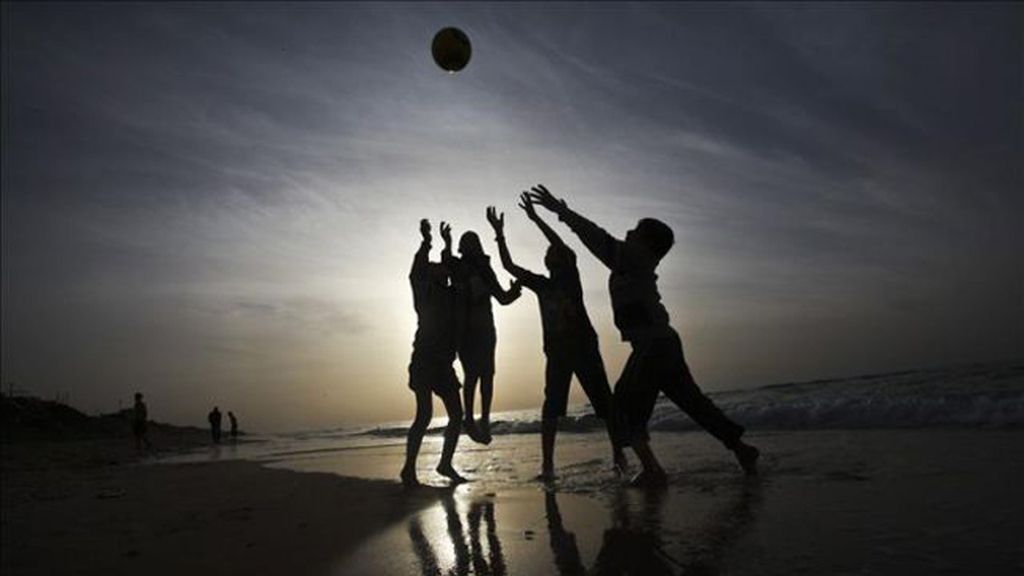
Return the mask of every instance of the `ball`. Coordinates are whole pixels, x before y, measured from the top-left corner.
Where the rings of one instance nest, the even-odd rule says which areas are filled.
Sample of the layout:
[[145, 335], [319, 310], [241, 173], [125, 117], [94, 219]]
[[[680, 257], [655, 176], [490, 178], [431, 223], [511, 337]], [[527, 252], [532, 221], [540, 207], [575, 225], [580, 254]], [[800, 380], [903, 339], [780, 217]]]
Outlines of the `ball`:
[[454, 73], [463, 69], [469, 62], [472, 50], [469, 38], [462, 30], [452, 27], [445, 27], [434, 36], [431, 49], [434, 60], [439, 67], [450, 73]]

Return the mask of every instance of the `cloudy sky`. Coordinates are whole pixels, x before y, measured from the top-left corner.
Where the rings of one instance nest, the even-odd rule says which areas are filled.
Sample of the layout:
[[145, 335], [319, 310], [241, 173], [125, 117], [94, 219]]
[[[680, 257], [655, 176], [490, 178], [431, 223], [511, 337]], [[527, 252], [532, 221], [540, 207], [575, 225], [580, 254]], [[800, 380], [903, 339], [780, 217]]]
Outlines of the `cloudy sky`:
[[[642, 216], [659, 216], [676, 230], [677, 245], [660, 266], [661, 290], [698, 381], [707, 391], [917, 367], [1024, 357], [1024, 203], [1022, 199], [1022, 8], [1018, 5], [468, 4], [2, 4], [2, 378], [43, 397], [61, 393], [87, 412], [114, 410], [141, 389], [156, 420], [200, 424], [213, 403], [240, 414], [243, 427], [262, 430], [300, 429], [410, 418], [414, 405], [405, 380], [415, 322], [407, 276], [422, 217], [451, 220], [456, 234], [476, 228], [496, 256], [483, 211], [490, 203], [507, 212], [510, 246], [520, 264], [542, 271], [543, 239], [514, 206], [517, 192], [539, 181], [617, 235]], [[495, 409], [529, 408], [540, 404], [543, 362], [536, 299], [530, 295], [496, 313], [499, 336]], [[613, 378], [629, 351], [613, 331], [604, 270], [572, 239], [580, 258], [587, 303]], [[433, 33], [449, 24], [463, 28], [473, 41], [473, 59], [463, 72], [448, 76], [432, 63], [429, 48]]]

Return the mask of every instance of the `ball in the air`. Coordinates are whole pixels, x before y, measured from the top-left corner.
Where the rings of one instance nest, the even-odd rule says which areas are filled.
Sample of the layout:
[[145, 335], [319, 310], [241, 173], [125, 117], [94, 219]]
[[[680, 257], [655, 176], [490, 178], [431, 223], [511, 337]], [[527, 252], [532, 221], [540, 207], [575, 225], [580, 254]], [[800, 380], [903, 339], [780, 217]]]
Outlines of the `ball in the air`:
[[431, 48], [433, 57], [438, 66], [450, 73], [454, 73], [463, 69], [469, 62], [472, 50], [469, 38], [462, 30], [452, 27], [446, 27], [439, 31], [434, 37]]

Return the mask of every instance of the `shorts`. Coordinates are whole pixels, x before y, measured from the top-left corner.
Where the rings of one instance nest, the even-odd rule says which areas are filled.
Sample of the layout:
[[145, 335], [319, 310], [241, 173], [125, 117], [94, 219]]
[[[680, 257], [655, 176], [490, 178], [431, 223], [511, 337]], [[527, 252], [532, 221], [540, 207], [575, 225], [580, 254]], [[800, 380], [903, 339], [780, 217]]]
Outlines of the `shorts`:
[[496, 335], [492, 332], [470, 335], [463, 339], [459, 346], [458, 355], [464, 374], [475, 374], [479, 376], [489, 376], [494, 374], [495, 368]]
[[546, 366], [545, 398], [542, 410], [542, 417], [546, 419], [564, 416], [566, 412], [569, 392], [572, 376], [576, 375], [597, 417], [607, 419], [611, 412], [612, 394], [597, 343], [593, 342], [563, 350], [549, 351]]
[[409, 388], [414, 391], [427, 390], [442, 396], [446, 394], [457, 393], [461, 386], [452, 365], [452, 359], [450, 354], [434, 354], [418, 350], [414, 350], [409, 367]]

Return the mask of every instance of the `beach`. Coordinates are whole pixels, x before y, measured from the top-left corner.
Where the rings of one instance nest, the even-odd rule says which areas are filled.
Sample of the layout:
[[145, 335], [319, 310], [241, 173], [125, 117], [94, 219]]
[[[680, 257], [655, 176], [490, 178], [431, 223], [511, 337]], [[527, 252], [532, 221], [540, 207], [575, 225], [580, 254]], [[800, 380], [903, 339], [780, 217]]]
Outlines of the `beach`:
[[539, 483], [540, 447], [537, 410], [495, 413], [493, 442], [485, 447], [462, 436], [453, 464], [472, 481], [454, 488], [433, 471], [440, 453], [443, 417], [433, 423], [417, 464], [423, 488], [406, 490], [397, 481], [404, 456], [406, 423], [281, 434], [247, 434], [237, 442], [210, 445], [207, 431], [155, 424], [152, 437], [158, 453], [137, 454], [123, 425], [70, 417], [47, 433], [6, 434], [2, 447], [2, 574], [181, 574], [201, 571], [229, 574], [409, 575], [426, 574], [1015, 574], [1024, 569], [1024, 492], [1024, 367], [1013, 365], [895, 374], [779, 386], [713, 395], [723, 409], [757, 425], [744, 438], [762, 450], [758, 477], [744, 477], [731, 453], [665, 402], [659, 402], [652, 424], [652, 446], [669, 472], [669, 487], [663, 491], [639, 491], [613, 472], [607, 436], [587, 406], [573, 406], [557, 439], [555, 481]]
[[337, 556], [348, 552], [370, 535], [434, 500], [428, 492], [404, 493], [396, 483], [342, 478], [329, 474], [299, 473], [265, 468], [251, 461], [170, 465], [125, 464], [83, 468], [48, 468], [40, 470], [3, 471], [2, 574], [184, 574], [210, 572], [221, 574], [327, 574]]
[[[705, 434], [655, 433], [653, 443], [666, 462], [671, 479], [669, 490], [650, 492], [629, 488], [612, 473], [600, 433], [563, 434], [559, 447], [559, 479], [547, 486], [532, 480], [540, 447], [534, 434], [498, 436], [488, 448], [467, 444], [455, 461], [474, 481], [452, 489], [403, 490], [393, 476], [401, 464], [401, 442], [279, 455], [272, 462], [230, 459], [230, 447], [206, 448], [189, 456], [191, 462], [150, 462], [71, 468], [4, 471], [3, 566], [4, 574], [103, 574], [135, 572], [179, 574], [205, 570], [228, 574], [729, 574], [775, 574], [1014, 573], [1024, 566], [1018, 534], [1024, 533], [1024, 501], [1018, 488], [1024, 475], [1024, 430], [842, 430], [756, 433], [749, 438], [765, 452], [759, 478], [743, 477], [729, 454]], [[429, 471], [437, 456], [439, 439], [428, 438], [421, 461], [421, 479], [442, 488], [444, 481]]]

